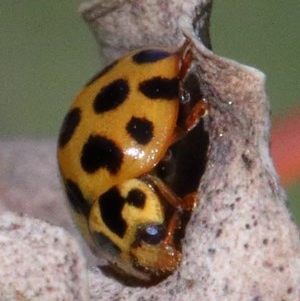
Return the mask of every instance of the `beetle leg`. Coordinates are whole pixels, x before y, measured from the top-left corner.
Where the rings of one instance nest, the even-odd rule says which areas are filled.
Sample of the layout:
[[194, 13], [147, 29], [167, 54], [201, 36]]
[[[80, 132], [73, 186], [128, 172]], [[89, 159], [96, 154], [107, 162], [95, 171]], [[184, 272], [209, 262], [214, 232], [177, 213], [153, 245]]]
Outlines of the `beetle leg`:
[[194, 105], [191, 111], [187, 117], [185, 121], [185, 131], [189, 131], [193, 129], [199, 122], [202, 117], [207, 114], [208, 108], [207, 102], [205, 99], [201, 99]]
[[140, 177], [141, 181], [142, 180], [153, 187], [159, 191], [166, 200], [166, 201], [180, 212], [183, 210], [188, 211], [192, 210], [195, 206], [197, 201], [197, 195], [198, 194], [194, 193], [189, 194], [183, 198], [181, 198], [174, 193], [163, 181], [156, 177], [150, 174], [146, 174]]
[[183, 197], [182, 202], [184, 205], [185, 210], [193, 210], [197, 204], [199, 199], [199, 193], [197, 192], [193, 192], [188, 194]]
[[171, 142], [171, 145], [175, 143], [181, 139], [191, 130], [197, 125], [202, 117], [207, 114], [208, 110], [208, 107], [206, 99], [202, 99], [197, 102], [185, 117], [183, 123], [177, 125], [177, 127], [175, 128]]
[[191, 49], [191, 44], [192, 46], [191, 40], [187, 38], [184, 43], [180, 48], [177, 53], [180, 59], [179, 64], [179, 77], [180, 79], [184, 79], [190, 67], [194, 57], [193, 53]]
[[173, 144], [182, 138], [183, 138], [186, 133], [194, 128], [199, 122], [202, 116], [204, 116], [208, 112], [208, 108], [207, 101], [203, 97], [202, 92], [194, 89], [196, 84], [188, 78], [186, 78], [191, 65], [194, 59], [194, 55], [192, 49], [192, 41], [187, 37], [184, 43], [177, 53], [179, 60], [179, 74], [178, 76], [180, 81], [179, 92], [179, 112], [177, 121], [177, 125], [173, 137]]
[[163, 242], [163, 245], [166, 246], [174, 245], [174, 233], [176, 230], [176, 229], [180, 228], [180, 225], [181, 221], [179, 215], [177, 211], [174, 211], [174, 212], [170, 220], [169, 221], [168, 226], [166, 230], [166, 234], [165, 238]]

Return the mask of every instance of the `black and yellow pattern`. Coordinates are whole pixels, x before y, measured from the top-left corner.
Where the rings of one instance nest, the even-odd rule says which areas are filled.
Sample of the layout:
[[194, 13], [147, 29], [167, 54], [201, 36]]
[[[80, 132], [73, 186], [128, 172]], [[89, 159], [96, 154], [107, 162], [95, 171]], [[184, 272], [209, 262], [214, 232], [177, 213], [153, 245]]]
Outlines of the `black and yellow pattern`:
[[174, 234], [180, 226], [181, 203], [182, 199], [177, 196], [159, 179], [151, 172], [160, 161], [164, 159], [169, 148], [176, 139], [177, 123], [179, 113], [181, 89], [180, 78], [187, 68], [181, 56], [186, 52], [182, 50], [174, 53], [159, 49], [143, 49], [132, 53], [108, 66], [91, 80], [75, 99], [62, 125], [58, 143], [58, 162], [66, 192], [75, 220], [91, 247], [96, 253], [103, 254], [108, 260], [126, 273], [140, 279], [148, 280], [153, 276], [165, 276], [176, 268], [181, 258], [180, 245], [175, 241]]

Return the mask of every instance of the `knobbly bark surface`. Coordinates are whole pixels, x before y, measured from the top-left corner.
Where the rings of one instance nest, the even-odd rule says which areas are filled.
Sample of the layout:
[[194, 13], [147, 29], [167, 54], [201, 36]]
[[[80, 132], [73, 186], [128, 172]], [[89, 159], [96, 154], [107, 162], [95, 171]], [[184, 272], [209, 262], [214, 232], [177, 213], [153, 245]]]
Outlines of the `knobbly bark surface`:
[[[211, 47], [207, 30], [210, 11], [210, 1], [147, 0], [103, 1], [82, 4], [81, 8], [84, 18], [92, 29], [99, 45], [104, 47], [104, 53], [108, 62], [133, 49], [142, 46], [164, 46], [176, 48], [184, 39], [183, 33], [192, 40], [195, 60], [191, 71], [197, 78], [197, 84], [209, 104], [209, 112], [204, 121], [209, 138], [206, 167], [199, 188], [200, 203], [193, 212], [183, 243], [183, 262], [175, 273], [157, 285], [149, 287], [127, 286], [113, 277], [109, 277], [95, 267], [89, 270], [89, 288], [90, 300], [130, 300], [134, 301], [151, 300], [206, 301], [217, 300], [240, 301], [300, 301], [300, 254], [299, 233], [286, 207], [286, 196], [280, 184], [269, 153], [269, 133], [270, 129], [269, 106], [265, 91], [265, 77], [260, 71], [217, 56], [204, 46]], [[0, 209], [23, 212], [68, 229], [72, 234], [76, 233], [69, 218], [60, 188], [55, 160], [55, 141], [0, 141]], [[81, 297], [76, 290], [70, 290], [71, 300], [87, 300], [84, 296], [86, 281], [84, 268], [81, 263], [76, 270], [77, 278], [74, 283], [84, 293]], [[41, 242], [41, 254], [46, 248], [42, 241], [56, 240], [56, 231], [50, 231], [38, 238]], [[54, 269], [48, 276], [52, 279], [60, 279], [62, 295], [66, 290], [68, 280], [57, 276], [58, 271]], [[28, 289], [18, 287], [18, 292], [23, 298], [7, 300], [40, 300], [36, 295], [29, 297]], [[12, 227], [1, 227], [3, 240], [19, 239], [24, 236], [11, 236]], [[9, 272], [20, 268], [17, 257], [14, 264], [6, 265], [1, 262], [0, 270]], [[25, 260], [22, 269], [27, 270], [35, 263]], [[10, 241], [6, 246], [13, 256], [17, 256]], [[77, 252], [75, 256], [74, 262], [83, 262], [81, 253]], [[57, 265], [55, 256], [48, 255], [49, 264]], [[91, 266], [95, 259], [84, 250]], [[65, 300], [58, 293], [50, 300]], [[34, 228], [24, 227], [30, 237]], [[39, 294], [46, 292], [47, 285], [40, 287]], [[19, 216], [10, 225], [19, 224]], [[0, 227], [8, 218], [4, 216], [1, 220]], [[24, 251], [31, 254], [27, 246]], [[31, 225], [36, 225], [34, 218]]]

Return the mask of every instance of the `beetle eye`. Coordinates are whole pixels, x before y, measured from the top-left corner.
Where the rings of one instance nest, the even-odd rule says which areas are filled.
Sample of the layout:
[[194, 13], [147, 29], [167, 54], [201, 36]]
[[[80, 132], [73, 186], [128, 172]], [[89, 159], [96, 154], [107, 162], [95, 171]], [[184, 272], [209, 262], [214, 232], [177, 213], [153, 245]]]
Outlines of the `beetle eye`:
[[139, 230], [139, 239], [149, 244], [154, 245], [159, 243], [164, 239], [165, 235], [165, 227], [162, 225], [148, 225]]

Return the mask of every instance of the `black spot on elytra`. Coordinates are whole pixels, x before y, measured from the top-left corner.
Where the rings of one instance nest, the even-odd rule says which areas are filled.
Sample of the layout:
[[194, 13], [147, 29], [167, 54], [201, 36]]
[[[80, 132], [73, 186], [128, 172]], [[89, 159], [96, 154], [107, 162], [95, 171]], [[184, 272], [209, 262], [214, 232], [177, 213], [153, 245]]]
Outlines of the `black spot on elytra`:
[[60, 131], [58, 144], [60, 148], [62, 148], [69, 142], [73, 135], [76, 129], [80, 122], [81, 116], [81, 112], [79, 108], [73, 108], [72, 110], [68, 112], [64, 119], [63, 124]]
[[102, 195], [100, 196], [99, 201], [99, 207], [101, 214], [102, 219], [106, 225], [111, 231], [117, 235], [122, 238], [126, 232], [127, 226], [125, 221], [122, 216], [122, 210], [125, 203], [125, 199], [121, 196], [119, 190], [114, 186]]
[[87, 217], [89, 214], [90, 210], [90, 206], [88, 202], [84, 197], [78, 185], [73, 181], [69, 179], [64, 182], [67, 196], [71, 205], [75, 212], [85, 215]]
[[179, 92], [179, 82], [178, 78], [169, 79], [167, 78], [158, 77], [154, 77], [149, 80], [144, 81], [139, 84], [139, 90], [147, 97], [151, 99], [163, 99], [170, 100], [178, 98]]
[[86, 87], [90, 85], [105, 74], [109, 72], [117, 63], [119, 61], [116, 61], [111, 64], [102, 69], [102, 70], [95, 75], [86, 83]]
[[145, 50], [141, 51], [134, 55], [132, 57], [133, 62], [140, 64], [146, 63], [155, 62], [170, 56], [172, 54], [168, 52], [163, 50], [153, 49], [148, 49], [150, 50]]
[[130, 121], [127, 124], [126, 129], [130, 136], [140, 144], [145, 145], [150, 142], [153, 137], [153, 123], [145, 118], [142, 118], [132, 117]]
[[106, 236], [102, 233], [94, 231], [91, 232], [91, 233], [93, 240], [97, 246], [104, 250], [112, 256], [119, 256], [119, 255], [121, 252], [120, 248], [115, 244]]
[[91, 135], [83, 147], [81, 157], [81, 165], [84, 170], [88, 173], [92, 173], [96, 172], [99, 168], [105, 168], [112, 174], [116, 174], [119, 170], [122, 164], [123, 154], [119, 147], [111, 140], [107, 139], [106, 137], [100, 136], [95, 136]]
[[136, 188], [137, 189], [132, 189], [128, 194], [126, 199], [127, 203], [141, 209], [143, 209], [145, 204], [146, 198], [146, 197], [145, 193], [141, 190]]
[[103, 87], [97, 95], [94, 100], [94, 109], [96, 113], [101, 113], [115, 109], [125, 101], [129, 93], [129, 86], [127, 81], [123, 79], [119, 79], [114, 81]]

